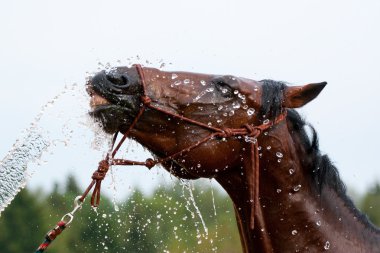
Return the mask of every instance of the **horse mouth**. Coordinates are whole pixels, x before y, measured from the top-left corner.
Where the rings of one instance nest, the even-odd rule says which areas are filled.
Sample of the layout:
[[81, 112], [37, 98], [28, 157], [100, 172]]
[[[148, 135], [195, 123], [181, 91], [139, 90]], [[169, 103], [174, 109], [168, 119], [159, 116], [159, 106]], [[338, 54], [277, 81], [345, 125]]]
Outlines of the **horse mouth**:
[[100, 95], [95, 91], [93, 89], [91, 86], [88, 86], [86, 90], [90, 97], [90, 104], [89, 102], [90, 107], [93, 111], [97, 109], [96, 108], [106, 105], [110, 105], [111, 103], [105, 98]]
[[98, 122], [107, 133], [114, 133], [118, 131], [122, 131], [127, 128], [131, 123], [139, 110], [140, 100], [139, 102], [141, 88], [133, 72], [129, 69], [117, 69], [113, 72], [109, 73], [104, 71], [98, 73], [89, 79], [86, 85], [86, 90], [90, 98], [90, 110], [89, 114]]

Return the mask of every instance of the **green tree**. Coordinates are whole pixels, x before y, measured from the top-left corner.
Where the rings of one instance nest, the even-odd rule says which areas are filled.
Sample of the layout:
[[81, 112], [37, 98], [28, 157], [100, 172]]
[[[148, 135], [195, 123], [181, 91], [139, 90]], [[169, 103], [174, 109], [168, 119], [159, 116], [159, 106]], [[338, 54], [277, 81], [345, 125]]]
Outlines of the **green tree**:
[[43, 240], [43, 237], [34, 231], [45, 230], [44, 221], [43, 219], [44, 215], [43, 205], [37, 201], [37, 196], [24, 188], [16, 197], [11, 204], [2, 214], [0, 221], [0, 246], [1, 252], [11, 253], [28, 252], [33, 252]]
[[361, 206], [361, 210], [368, 215], [369, 218], [375, 225], [380, 226], [380, 211], [379, 213], [380, 207], [380, 187], [379, 183], [376, 183], [367, 193], [363, 198]]
[[[212, 252], [216, 247], [218, 252], [239, 252], [240, 243], [231, 202], [227, 195], [211, 189], [203, 183], [186, 183], [172, 182], [159, 187], [151, 194], [146, 195], [137, 189], [123, 203], [118, 203], [120, 210], [116, 212], [114, 205], [106, 195], [102, 195], [101, 204], [96, 212], [91, 208], [87, 199], [81, 210], [77, 212], [71, 225], [52, 243], [47, 252], [65, 253], [78, 252], [84, 253], [103, 252], [142, 252], [146, 253], [155, 252]], [[64, 214], [72, 211], [74, 198], [82, 192], [74, 177], [68, 177], [64, 186], [56, 184], [51, 193], [23, 191], [6, 210], [0, 220], [0, 250], [7, 253], [20, 252], [32, 252], [42, 241], [46, 232], [55, 226]]]

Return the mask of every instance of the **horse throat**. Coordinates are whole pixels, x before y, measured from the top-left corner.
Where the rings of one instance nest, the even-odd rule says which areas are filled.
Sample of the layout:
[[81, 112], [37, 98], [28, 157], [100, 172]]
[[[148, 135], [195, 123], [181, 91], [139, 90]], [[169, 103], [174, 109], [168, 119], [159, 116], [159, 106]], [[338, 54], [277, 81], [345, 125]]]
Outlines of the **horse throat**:
[[290, 133], [286, 121], [272, 128], [268, 134], [258, 139], [261, 146], [260, 171], [260, 188], [259, 209], [256, 213], [254, 230], [250, 229], [251, 200], [249, 195], [250, 187], [244, 175], [244, 170], [249, 169], [251, 165], [248, 161], [241, 167], [227, 172], [223, 175], [219, 175], [216, 179], [227, 192], [233, 201], [244, 253], [259, 252], [320, 252], [324, 251], [339, 252], [380, 252], [380, 234], [354, 206], [347, 196], [341, 194], [327, 184], [319, 192], [311, 175], [309, 164], [313, 163], [299, 136]]

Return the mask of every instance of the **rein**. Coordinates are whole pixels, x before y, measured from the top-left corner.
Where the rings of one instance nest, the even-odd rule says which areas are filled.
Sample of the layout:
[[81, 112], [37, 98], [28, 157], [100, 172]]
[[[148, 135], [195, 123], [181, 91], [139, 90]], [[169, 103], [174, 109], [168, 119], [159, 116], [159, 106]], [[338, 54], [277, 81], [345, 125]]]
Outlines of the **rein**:
[[[106, 156], [104, 160], [100, 161], [98, 168], [92, 175], [92, 181], [83, 194], [77, 197], [74, 202], [75, 206], [73, 211], [63, 216], [61, 220], [54, 229], [47, 234], [45, 242], [38, 248], [36, 252], [43, 252], [52, 241], [58, 235], [72, 222], [75, 212], [81, 208], [81, 206], [89, 192], [94, 188], [91, 198], [91, 207], [98, 207], [100, 202], [101, 182], [105, 177], [111, 165], [139, 165], [146, 166], [149, 170], [156, 165], [169, 161], [194, 149], [212, 139], [219, 138], [226, 138], [240, 136], [245, 136], [251, 138], [250, 142], [251, 154], [250, 152], [251, 166], [251, 170], [247, 170], [246, 173], [249, 187], [250, 185], [249, 197], [251, 204], [250, 223], [250, 227], [253, 231], [255, 222], [255, 215], [258, 215], [262, 221], [262, 215], [259, 204], [259, 165], [258, 138], [262, 132], [279, 123], [286, 118], [286, 110], [273, 120], [266, 120], [263, 124], [256, 126], [247, 123], [240, 128], [219, 128], [210, 126], [206, 124], [178, 114], [173, 113], [152, 105], [152, 99], [146, 95], [146, 85], [144, 71], [140, 64], [133, 65], [138, 73], [142, 87], [141, 104], [140, 109], [129, 128], [124, 132], [122, 137], [114, 149], [113, 148], [117, 139], [118, 133], [114, 135], [110, 151]], [[115, 159], [116, 154], [147, 108], [151, 109], [200, 127], [212, 131], [209, 135], [189, 146], [179, 151], [164, 158], [155, 159], [149, 158], [144, 161], [135, 161], [123, 159]], [[64, 221], [68, 216], [68, 222]]]

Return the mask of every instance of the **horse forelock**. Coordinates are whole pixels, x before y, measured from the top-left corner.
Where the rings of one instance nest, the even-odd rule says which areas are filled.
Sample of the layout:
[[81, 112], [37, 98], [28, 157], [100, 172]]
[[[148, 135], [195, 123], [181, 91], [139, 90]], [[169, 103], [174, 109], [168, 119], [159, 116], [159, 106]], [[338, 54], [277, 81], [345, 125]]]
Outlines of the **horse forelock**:
[[262, 120], [269, 119], [273, 119], [279, 116], [282, 112], [283, 108], [284, 92], [286, 85], [284, 82], [275, 81], [273, 80], [266, 79], [259, 81], [263, 84], [262, 87], [262, 102], [261, 107], [259, 113], [259, 118]]

